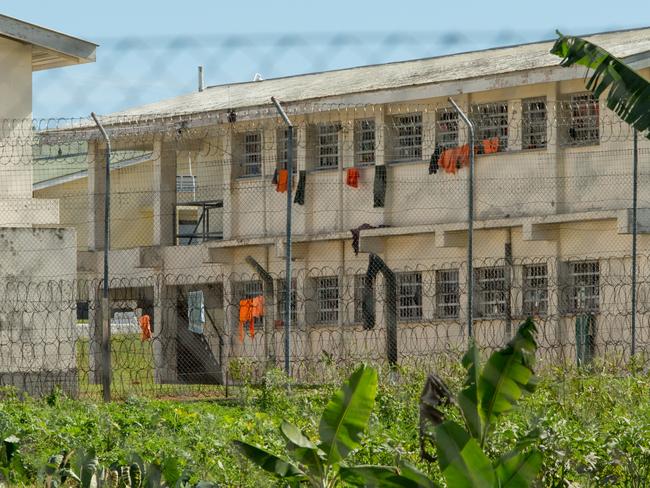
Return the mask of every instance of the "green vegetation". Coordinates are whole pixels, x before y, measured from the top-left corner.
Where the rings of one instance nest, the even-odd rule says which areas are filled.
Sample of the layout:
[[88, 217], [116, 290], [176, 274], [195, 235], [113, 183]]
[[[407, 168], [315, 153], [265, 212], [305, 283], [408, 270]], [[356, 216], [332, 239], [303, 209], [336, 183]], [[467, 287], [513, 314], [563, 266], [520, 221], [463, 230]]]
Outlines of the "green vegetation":
[[[4, 471], [9, 479], [44, 480], [47, 461], [53, 454], [72, 449], [94, 449], [102, 465], [128, 464], [135, 452], [148, 462], [159, 465], [172, 462], [194, 482], [207, 479], [223, 486], [275, 486], [272, 475], [253, 468], [232, 443], [238, 439], [276, 453], [284, 452], [286, 440], [277, 434], [283, 418], [290, 421], [311, 439], [319, 438], [319, 419], [334, 388], [324, 387], [314, 390], [293, 388], [291, 394], [287, 394], [282, 374], [273, 370], [262, 388], [243, 388], [231, 402], [178, 402], [129, 398], [125, 402], [106, 405], [72, 400], [55, 395], [43, 400], [21, 400], [7, 389], [0, 405], [0, 434], [2, 439], [16, 438], [23, 468]], [[491, 432], [485, 450], [490, 459], [496, 459], [513, 450], [519, 441], [535, 427], [539, 430], [539, 438], [534, 445], [542, 455], [541, 486], [566, 486], [567, 482], [595, 486], [643, 486], [650, 474], [650, 375], [644, 372], [590, 373], [559, 370], [542, 374], [535, 392], [521, 398], [516, 409], [502, 417]], [[425, 378], [425, 371], [406, 369], [400, 372], [398, 379], [379, 373], [376, 398], [367, 429], [361, 440], [362, 448], [352, 451], [346, 460], [350, 465], [375, 465], [398, 466], [401, 460], [414, 464], [440, 485], [443, 479], [437, 465], [419, 460], [419, 397]], [[442, 378], [453, 391], [462, 391], [466, 373], [461, 364], [448, 364]], [[440, 407], [447, 419], [463, 422], [457, 408]]]

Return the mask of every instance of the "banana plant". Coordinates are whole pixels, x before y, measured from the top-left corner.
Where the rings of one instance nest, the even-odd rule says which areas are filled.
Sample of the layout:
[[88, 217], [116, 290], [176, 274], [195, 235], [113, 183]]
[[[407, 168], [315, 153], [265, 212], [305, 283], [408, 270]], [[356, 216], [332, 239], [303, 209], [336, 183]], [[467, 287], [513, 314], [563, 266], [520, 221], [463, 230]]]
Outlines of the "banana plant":
[[[421, 399], [421, 411], [426, 417], [420, 422], [429, 425], [429, 429], [421, 429], [436, 447], [439, 466], [448, 486], [463, 488], [516, 488], [529, 486], [541, 470], [541, 453], [531, 445], [535, 438], [534, 432], [518, 443], [513, 450], [493, 462], [484, 452], [486, 442], [499, 417], [513, 409], [517, 401], [526, 393], [534, 390], [536, 383], [533, 367], [537, 345], [535, 340], [536, 328], [533, 320], [529, 319], [519, 327], [512, 340], [502, 349], [492, 353], [485, 365], [481, 367], [479, 352], [475, 343], [471, 342], [463, 361], [467, 376], [462, 390], [454, 401], [446, 394], [424, 395]], [[464, 424], [444, 419], [444, 413], [436, 407], [446, 402], [455, 403], [459, 408]]]
[[561, 65], [567, 67], [578, 65], [584, 66], [593, 71], [586, 84], [587, 89], [593, 92], [594, 96], [598, 98], [609, 89], [606, 100], [607, 106], [626, 122], [650, 140], [650, 82], [623, 62], [604, 49], [580, 37], [566, 36], [557, 31], [558, 37], [550, 53], [562, 58]]
[[320, 420], [319, 429], [320, 441], [313, 441], [296, 426], [286, 421], [281, 422], [280, 431], [286, 442], [286, 451], [284, 456], [279, 456], [257, 446], [241, 441], [234, 442], [241, 452], [251, 461], [293, 487], [305, 485], [317, 488], [327, 488], [337, 486], [344, 482], [354, 486], [371, 486], [433, 487], [433, 483], [414, 467], [406, 463], [401, 463], [399, 467], [377, 466], [346, 466], [345, 461], [351, 452], [361, 447], [362, 436], [366, 429], [375, 401], [377, 389], [377, 370], [364, 365], [357, 369], [328, 402]]

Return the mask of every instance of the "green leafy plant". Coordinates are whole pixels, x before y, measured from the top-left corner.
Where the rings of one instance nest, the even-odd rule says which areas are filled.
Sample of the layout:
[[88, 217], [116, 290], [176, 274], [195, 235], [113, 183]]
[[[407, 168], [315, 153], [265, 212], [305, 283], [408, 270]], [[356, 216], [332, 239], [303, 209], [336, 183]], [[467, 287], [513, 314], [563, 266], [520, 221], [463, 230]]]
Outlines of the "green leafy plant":
[[[436, 447], [439, 466], [449, 487], [527, 487], [539, 473], [542, 463], [541, 453], [530, 445], [535, 438], [534, 433], [518, 443], [514, 449], [493, 462], [483, 451], [488, 437], [499, 417], [512, 410], [518, 400], [527, 392], [532, 392], [536, 384], [533, 366], [537, 346], [535, 340], [536, 326], [529, 318], [519, 328], [513, 339], [502, 349], [492, 353], [485, 365], [481, 367], [478, 349], [473, 341], [462, 360], [467, 374], [462, 390], [455, 401], [439, 378], [425, 389], [421, 398], [421, 434], [430, 439]], [[444, 413], [437, 407], [445, 403], [457, 403], [465, 425], [444, 418]], [[434, 456], [426, 456], [429, 460]]]
[[20, 441], [15, 435], [10, 435], [4, 439], [0, 445], [0, 486], [5, 482], [15, 484], [27, 481], [27, 473], [21, 456], [19, 447]]
[[424, 486], [428, 487], [433, 486], [429, 480], [413, 466], [403, 463], [397, 468], [382, 466], [346, 466], [344, 462], [351, 452], [361, 447], [362, 436], [366, 430], [375, 401], [377, 389], [377, 370], [364, 365], [357, 369], [344, 384], [341, 389], [337, 390], [327, 404], [320, 420], [319, 428], [320, 440], [315, 442], [296, 426], [285, 420], [281, 424], [280, 431], [286, 442], [286, 452], [284, 456], [278, 456], [260, 447], [241, 441], [233, 442], [247, 458], [263, 469], [282, 479], [291, 486], [307, 485], [321, 488], [337, 486], [342, 481], [358, 486]]
[[562, 58], [561, 65], [566, 67], [581, 65], [594, 70], [586, 85], [593, 94], [597, 98], [609, 89], [607, 96], [607, 106], [626, 122], [650, 139], [650, 82], [620, 60], [602, 48], [580, 37], [566, 36], [558, 32], [559, 37], [552, 48], [551, 53]]

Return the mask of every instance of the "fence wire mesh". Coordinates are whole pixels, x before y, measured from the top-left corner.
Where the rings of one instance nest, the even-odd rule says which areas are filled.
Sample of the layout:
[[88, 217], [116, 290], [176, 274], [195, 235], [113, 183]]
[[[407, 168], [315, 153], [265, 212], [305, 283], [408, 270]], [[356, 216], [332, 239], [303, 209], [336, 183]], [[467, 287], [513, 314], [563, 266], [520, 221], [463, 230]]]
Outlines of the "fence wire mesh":
[[[95, 125], [89, 119], [3, 120], [0, 139], [1, 209], [0, 381], [40, 395], [59, 385], [76, 396], [100, 396], [102, 313], [110, 315], [113, 396], [119, 398], [134, 394], [185, 396], [222, 394], [224, 385], [261, 380], [267, 370], [284, 365], [284, 328], [282, 305], [290, 281], [293, 304], [290, 357], [291, 375], [301, 383], [329, 382], [333, 370], [361, 361], [427, 368], [442, 357], [457, 358], [467, 345], [467, 246], [468, 134], [446, 101], [371, 106], [313, 103], [286, 107], [294, 122], [296, 175], [286, 175], [286, 129], [271, 105], [253, 110], [124, 115], [100, 118], [112, 141], [111, 178], [109, 311], [102, 310], [105, 173], [105, 146]], [[641, 135], [639, 150], [637, 309], [632, 310], [632, 131], [600, 102], [581, 92], [553, 98], [544, 94], [496, 102], [478, 96], [459, 100], [477, 126], [473, 279], [474, 338], [487, 351], [506, 344], [519, 322], [532, 315], [539, 327], [539, 360], [543, 366], [624, 366], [632, 351], [632, 317], [636, 316], [636, 353], [645, 359], [650, 343], [650, 213], [650, 142]], [[284, 274], [286, 186], [295, 188], [293, 270], [289, 281]]]

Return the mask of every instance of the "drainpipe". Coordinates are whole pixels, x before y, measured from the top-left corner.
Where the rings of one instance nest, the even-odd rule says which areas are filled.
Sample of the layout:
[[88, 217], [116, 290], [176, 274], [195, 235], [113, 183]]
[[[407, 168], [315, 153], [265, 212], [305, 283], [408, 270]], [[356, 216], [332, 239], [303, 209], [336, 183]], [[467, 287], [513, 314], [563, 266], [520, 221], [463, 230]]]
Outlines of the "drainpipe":
[[268, 315], [268, 323], [265, 323], [264, 332], [264, 353], [266, 366], [268, 366], [269, 358], [269, 331], [274, 325], [274, 284], [273, 279], [266, 269], [259, 264], [252, 256], [248, 256], [244, 259], [262, 279], [263, 283], [265, 309], [272, 311]]
[[468, 238], [467, 247], [468, 290], [467, 303], [467, 327], [469, 339], [473, 337], [473, 302], [474, 286], [473, 263], [473, 231], [474, 209], [474, 179], [475, 157], [474, 149], [475, 133], [474, 124], [451, 97], [448, 99], [468, 128], [469, 134], [469, 144], [470, 160], [468, 180]]
[[111, 150], [110, 138], [94, 112], [91, 115], [106, 143], [105, 162], [104, 236], [103, 263], [104, 268], [103, 285], [102, 308], [103, 321], [102, 328], [102, 342], [101, 346], [102, 354], [102, 380], [103, 398], [104, 402], [111, 402], [111, 368], [110, 345], [110, 319], [109, 296], [109, 258], [110, 236], [110, 172]]
[[293, 125], [282, 107], [275, 97], [271, 97], [271, 100], [287, 126], [288, 130], [287, 145], [287, 163], [288, 181], [286, 209], [286, 239], [285, 262], [285, 297], [284, 310], [285, 314], [284, 327], [284, 360], [285, 372], [289, 377], [290, 373], [290, 344], [291, 320], [291, 299], [292, 259], [292, 191], [293, 169]]

